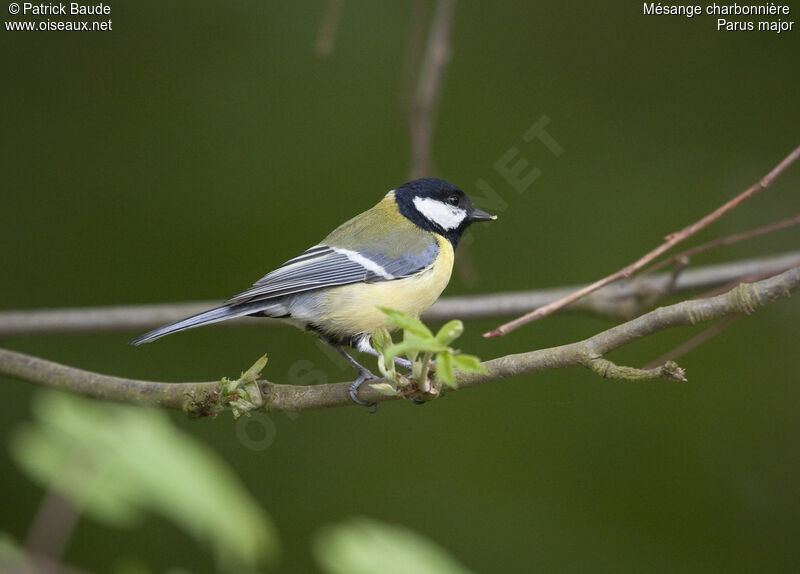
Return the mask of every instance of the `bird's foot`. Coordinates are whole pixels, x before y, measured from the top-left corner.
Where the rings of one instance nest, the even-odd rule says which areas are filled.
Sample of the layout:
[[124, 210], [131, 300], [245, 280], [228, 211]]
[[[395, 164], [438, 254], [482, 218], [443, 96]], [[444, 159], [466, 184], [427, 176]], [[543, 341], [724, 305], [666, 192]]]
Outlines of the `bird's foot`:
[[358, 398], [358, 391], [361, 385], [366, 381], [377, 379], [376, 375], [365, 369], [359, 372], [359, 377], [351, 383], [348, 389], [349, 396], [354, 403], [358, 405], [367, 407], [370, 409], [370, 413], [376, 413], [379, 407], [379, 403], [375, 402], [366, 402]]

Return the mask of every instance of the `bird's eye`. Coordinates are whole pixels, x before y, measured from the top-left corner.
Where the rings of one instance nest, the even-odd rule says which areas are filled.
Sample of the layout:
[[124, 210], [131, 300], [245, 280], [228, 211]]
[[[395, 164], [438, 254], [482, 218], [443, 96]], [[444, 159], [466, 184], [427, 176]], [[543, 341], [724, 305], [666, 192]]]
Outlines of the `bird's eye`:
[[447, 198], [447, 202], [453, 206], [457, 206], [459, 203], [459, 199], [458, 195], [454, 194], [452, 194]]

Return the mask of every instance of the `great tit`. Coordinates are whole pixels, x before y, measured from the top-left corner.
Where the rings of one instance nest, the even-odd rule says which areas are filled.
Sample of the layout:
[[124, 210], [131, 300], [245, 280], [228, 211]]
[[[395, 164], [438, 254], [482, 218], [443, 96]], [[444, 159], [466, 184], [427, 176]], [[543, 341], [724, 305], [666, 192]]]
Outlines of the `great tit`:
[[347, 360], [360, 375], [350, 388], [350, 396], [356, 403], [365, 404], [357, 398], [358, 387], [362, 381], [376, 377], [341, 348], [344, 344], [363, 352], [377, 354], [371, 345], [371, 335], [381, 327], [391, 328], [379, 306], [395, 309], [417, 318], [434, 303], [449, 282], [454, 260], [454, 251], [465, 229], [473, 222], [493, 220], [497, 218], [474, 207], [468, 196], [456, 186], [441, 179], [424, 178], [410, 181], [387, 193], [378, 204], [341, 225], [316, 245], [261, 278], [252, 287], [228, 300], [221, 306], [151, 331], [131, 341], [133, 345], [149, 342], [172, 333], [241, 316], [254, 316], [280, 319], [315, 333]]

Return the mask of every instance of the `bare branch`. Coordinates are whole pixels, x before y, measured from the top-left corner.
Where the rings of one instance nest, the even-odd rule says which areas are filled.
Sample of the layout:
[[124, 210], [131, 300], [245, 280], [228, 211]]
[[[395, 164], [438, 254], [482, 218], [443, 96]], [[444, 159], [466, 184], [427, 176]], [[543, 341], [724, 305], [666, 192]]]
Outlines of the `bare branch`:
[[426, 38], [426, 26], [428, 19], [430, 4], [429, 0], [413, 0], [411, 4], [411, 11], [405, 45], [403, 69], [400, 84], [400, 91], [399, 98], [404, 120], [410, 130], [417, 78]]
[[645, 367], [641, 369], [623, 366], [618, 366], [611, 361], [602, 357], [590, 359], [583, 363], [586, 366], [602, 377], [613, 379], [636, 381], [643, 380], [661, 378], [668, 380], [679, 382], [687, 382], [684, 370], [672, 361], [667, 361], [659, 366], [652, 368]]
[[[670, 272], [641, 277], [610, 285], [568, 306], [565, 310], [587, 312], [618, 319], [630, 319], [651, 306], [664, 296], [713, 288], [761, 275], [775, 274], [800, 264], [800, 251], [763, 258], [756, 258], [727, 263], [710, 265], [684, 270], [676, 277]], [[581, 288], [581, 286], [566, 286], [549, 289], [472, 296], [446, 297], [439, 300], [424, 316], [425, 320], [473, 319], [507, 315], [512, 316], [529, 309], [544, 306]], [[2, 333], [2, 317], [0, 313], [0, 333]]]
[[[616, 318], [628, 319], [638, 314], [666, 294], [675, 294], [726, 286], [733, 282], [757, 276], [773, 274], [800, 264], [800, 251], [773, 256], [699, 267], [682, 271], [671, 290], [669, 284], [673, 277], [672, 273], [657, 274], [611, 285], [574, 303], [567, 310], [593, 313]], [[0, 336], [129, 331], [143, 331], [193, 315], [219, 305], [219, 300], [194, 302], [106, 307], [11, 311], [0, 312]], [[546, 305], [573, 292], [582, 286], [564, 286], [549, 289], [479, 295], [442, 297], [422, 318], [427, 321], [446, 321], [454, 318], [473, 319], [517, 315], [530, 309]], [[216, 326], [274, 326], [276, 322], [250, 318], [242, 318], [223, 322]]]
[[[486, 374], [457, 374], [458, 388], [466, 388], [513, 376], [579, 365], [585, 366], [605, 376], [636, 380], [659, 376], [679, 381], [684, 376], [678, 365], [668, 364], [654, 371], [617, 366], [603, 358], [610, 351], [658, 331], [681, 325], [692, 325], [738, 314], [750, 314], [759, 308], [779, 299], [788, 297], [800, 287], [800, 266], [776, 276], [751, 284], [741, 284], [730, 291], [712, 298], [686, 301], [653, 311], [576, 343], [493, 359], [485, 362]], [[195, 414], [209, 413], [220, 407], [222, 383], [171, 383], [140, 381], [96, 374], [0, 348], [0, 375], [47, 387], [59, 389], [98, 399], [180, 409]], [[260, 381], [261, 408], [268, 410], [288, 410], [295, 411], [352, 405], [348, 392], [349, 382], [308, 386], [297, 386]], [[400, 397], [387, 397], [365, 385], [360, 392], [360, 399], [366, 402], [393, 400]]]
[[[9, 311], [0, 312], [0, 336], [26, 335], [50, 333], [56, 334], [98, 332], [131, 331], [143, 331], [164, 324], [176, 321], [219, 305], [221, 301], [198, 301], [194, 302], [152, 304], [146, 305], [124, 305], [118, 306]], [[241, 326], [246, 320], [231, 320], [221, 325], [234, 324]]]
[[150, 382], [104, 375], [67, 366], [8, 350], [0, 349], [0, 374], [12, 378], [51, 388], [101, 400], [145, 405], [170, 409], [182, 409], [185, 401], [195, 395], [205, 395], [221, 389], [220, 382], [204, 383], [184, 383], [178, 384], [158, 382]]
[[644, 366], [645, 369], [653, 368], [679, 358], [722, 332], [730, 326], [734, 322], [741, 316], [736, 315], [726, 317], [720, 321], [712, 325], [697, 335], [655, 360]]
[[642, 274], [648, 274], [672, 264], [680, 260], [691, 258], [695, 255], [717, 247], [730, 245], [800, 224], [800, 215], [783, 220], [717, 239], [680, 252], [665, 259], [645, 270]]
[[[33, 519], [26, 538], [25, 545], [26, 554], [39, 560], [48, 560], [54, 564], [58, 563], [77, 524], [80, 516], [80, 512], [73, 503], [65, 498], [58, 487], [64, 488], [62, 484], [51, 484], [46, 491]], [[85, 475], [81, 477], [75, 476], [75, 470], [81, 466], [71, 459], [72, 465], [65, 464], [66, 472], [59, 475], [55, 482], [62, 483], [67, 483], [71, 480], [85, 479]], [[43, 569], [39, 572], [57, 572], [58, 570]], [[76, 453], [72, 453], [71, 458], [77, 458]]]
[[636, 261], [614, 273], [583, 288], [563, 298], [528, 313], [495, 329], [484, 334], [484, 337], [502, 336], [523, 325], [546, 316], [603, 287], [622, 278], [628, 277], [676, 245], [700, 231], [759, 192], [767, 188], [785, 169], [800, 157], [800, 147], [799, 146], [759, 181], [740, 194], [699, 220], [679, 231], [670, 234], [665, 238], [665, 242]]
[[409, 120], [409, 126], [411, 145], [411, 167], [410, 172], [412, 180], [431, 174], [431, 149], [433, 128], [435, 121], [438, 101], [440, 96], [444, 71], [450, 58], [450, 33], [455, 4], [455, 0], [438, 0], [435, 10], [424, 57], [421, 64], [413, 103]]
[[318, 57], [323, 58], [327, 58], [332, 52], [340, 20], [341, 11], [343, 0], [327, 0], [324, 14], [318, 32], [315, 44], [315, 52]]

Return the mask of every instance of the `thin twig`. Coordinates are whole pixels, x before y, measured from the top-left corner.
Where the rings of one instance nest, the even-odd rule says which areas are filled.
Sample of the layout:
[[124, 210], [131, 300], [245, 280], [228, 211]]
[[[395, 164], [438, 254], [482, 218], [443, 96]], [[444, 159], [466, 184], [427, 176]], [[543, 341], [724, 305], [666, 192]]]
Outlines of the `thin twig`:
[[665, 267], [677, 261], [690, 258], [697, 254], [720, 246], [724, 246], [733, 244], [793, 226], [800, 224], [800, 215], [735, 234], [720, 238], [680, 252], [661, 261], [643, 271], [641, 275], [648, 274]]
[[726, 317], [714, 324], [695, 336], [641, 368], [646, 369], [652, 369], [679, 358], [719, 334], [726, 329], [735, 321], [741, 317], [739, 315]]
[[693, 299], [701, 299], [715, 296], [728, 291], [733, 288], [739, 283], [744, 282], [754, 282], [769, 278], [789, 270], [797, 265], [788, 264], [783, 268], [773, 270], [758, 272], [754, 272], [738, 280], [731, 281], [725, 284], [694, 296]]
[[426, 26], [430, 9], [430, 2], [426, 0], [413, 0], [404, 51], [404, 60], [400, 86], [399, 99], [404, 121], [410, 132], [412, 119], [415, 91], [421, 59], [425, 45], [426, 33]]
[[59, 562], [62, 554], [78, 522], [80, 514], [70, 502], [57, 489], [51, 488], [46, 491], [43, 499], [38, 508], [28, 533], [25, 547], [27, 554], [51, 560], [55, 563]]
[[332, 52], [340, 20], [341, 8], [344, 0], [327, 0], [324, 14], [318, 32], [315, 44], [315, 52], [318, 57], [323, 58], [327, 58]]
[[[44, 497], [37, 510], [26, 537], [25, 546], [26, 554], [40, 560], [46, 559], [53, 565], [58, 565], [81, 516], [82, 509], [80, 504], [63, 496], [64, 485], [79, 478], [78, 473], [84, 466], [81, 448], [77, 447], [62, 463], [59, 474], [46, 491]], [[49, 572], [44, 568], [41, 572]], [[60, 570], [49, 570], [55, 572]]]
[[[684, 376], [677, 364], [666, 365], [660, 373], [613, 365], [603, 358], [612, 350], [653, 333], [680, 325], [692, 325], [738, 314], [750, 314], [760, 307], [789, 296], [800, 288], [800, 267], [753, 284], [741, 284], [727, 293], [708, 299], [686, 301], [657, 309], [630, 321], [611, 328], [580, 342], [484, 361], [485, 373], [456, 373], [457, 388], [467, 388], [514, 376], [571, 366], [581, 365], [608, 376], [638, 381], [656, 375], [675, 381]], [[131, 380], [91, 373], [12, 351], [0, 349], [0, 375], [47, 387], [59, 389], [98, 399], [180, 409], [196, 414], [215, 412], [220, 407], [221, 383], [168, 383]], [[298, 386], [259, 381], [262, 409], [295, 411], [353, 405], [349, 395], [350, 382], [304, 386]], [[362, 386], [358, 397], [365, 402], [377, 402], [400, 398], [385, 396], [369, 386]]]
[[614, 273], [579, 290], [564, 298], [534, 310], [495, 329], [484, 334], [484, 337], [502, 336], [528, 323], [544, 317], [589, 294], [610, 283], [629, 276], [649, 263], [679, 243], [703, 229], [745, 201], [766, 188], [790, 165], [800, 157], [800, 147], [797, 147], [785, 158], [759, 181], [741, 193], [701, 219], [679, 231], [670, 234], [665, 238], [665, 242], [636, 261]]
[[431, 174], [431, 150], [433, 127], [435, 123], [437, 106], [440, 97], [443, 77], [446, 66], [450, 58], [450, 33], [455, 4], [455, 0], [438, 0], [434, 13], [424, 57], [421, 64], [410, 116], [409, 126], [411, 146], [411, 167], [410, 172], [412, 180]]
[[[195, 302], [105, 307], [0, 311], [0, 336], [110, 332], [130, 332], [143, 331], [193, 315], [219, 305], [221, 301], [199, 301]], [[452, 319], [473, 319], [512, 316], [557, 300], [573, 292], [582, 286], [564, 286], [547, 289], [467, 296], [442, 297], [422, 318], [426, 321], [444, 321]], [[576, 302], [566, 310], [592, 313], [615, 318], [631, 318], [666, 293], [673, 273], [661, 273], [611, 285]], [[676, 294], [709, 289], [766, 273], [773, 274], [800, 264], [800, 251], [773, 256], [750, 259], [686, 269], [678, 276], [671, 293]], [[260, 326], [277, 326], [278, 322], [254, 318], [241, 318], [217, 324], [222, 327]]]
[[[642, 367], [645, 369], [653, 368], [680, 357], [714, 337], [729, 327], [734, 321], [741, 316], [729, 316], [712, 326], [655, 360]], [[695, 300], [709, 298], [727, 292], [743, 282], [755, 282], [760, 281], [787, 271], [796, 266], [792, 265], [773, 272], [767, 272], [755, 273], [724, 285], [720, 288], [717, 288], [694, 297]]]

